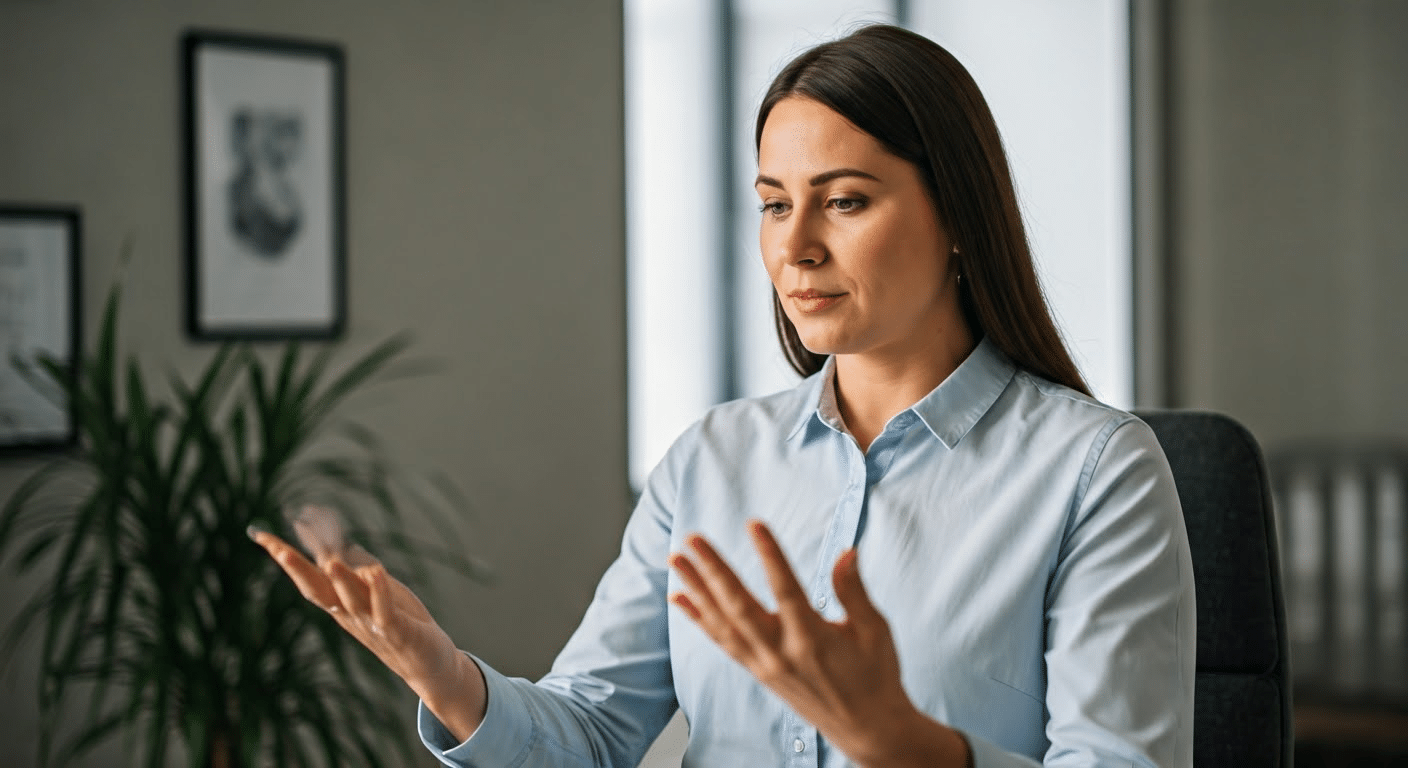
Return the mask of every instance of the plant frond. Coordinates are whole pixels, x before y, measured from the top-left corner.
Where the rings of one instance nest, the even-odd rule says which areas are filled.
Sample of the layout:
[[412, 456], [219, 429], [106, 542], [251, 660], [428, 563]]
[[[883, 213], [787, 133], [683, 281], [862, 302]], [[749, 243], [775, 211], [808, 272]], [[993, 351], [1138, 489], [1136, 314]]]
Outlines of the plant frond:
[[147, 715], [147, 734], [144, 740], [148, 768], [163, 768], [166, 762], [171, 724], [168, 708], [171, 704], [169, 690], [162, 686], [155, 686], [154, 697], [151, 703], [151, 709]]
[[[117, 654], [117, 643], [123, 627], [121, 612], [125, 597], [129, 571], [129, 567], [119, 561], [114, 563], [111, 574], [111, 582], [106, 588], [106, 600], [99, 626], [101, 645], [98, 654], [98, 660], [114, 660]], [[92, 700], [93, 711], [102, 706], [106, 699], [109, 687], [113, 681], [114, 674], [98, 674], [98, 680]]]
[[373, 552], [393, 552], [438, 564], [471, 580], [486, 585], [493, 584], [497, 577], [489, 564], [468, 555], [463, 551], [413, 537], [398, 531], [366, 532], [367, 548]]
[[117, 413], [116, 373], [117, 357], [117, 321], [121, 298], [121, 287], [115, 284], [110, 290], [105, 305], [95, 355], [82, 366], [84, 381], [88, 384], [97, 412], [105, 414]]
[[[120, 356], [117, 329], [122, 290], [115, 285], [108, 295], [95, 348], [72, 368], [44, 355], [24, 364], [27, 379], [66, 401], [80, 434], [79, 448], [29, 474], [0, 509], [0, 556], [18, 573], [53, 568], [54, 577], [22, 606], [0, 645], [5, 662], [25, 639], [38, 634], [40, 751], [44, 764], [79, 756], [118, 733], [131, 740], [133, 763], [163, 768], [181, 746], [192, 765], [206, 766], [210, 751], [226, 745], [245, 768], [259, 764], [381, 767], [391, 761], [379, 752], [391, 744], [410, 762], [415, 744], [397, 723], [398, 680], [374, 656], [303, 598], [266, 554], [243, 537], [247, 523], [260, 520], [287, 537], [281, 506], [302, 496], [329, 500], [346, 513], [352, 537], [414, 570], [443, 565], [482, 581], [488, 572], [465, 554], [442, 508], [469, 509], [450, 484], [412, 485], [373, 430], [351, 422], [338, 437], [323, 432], [352, 393], [375, 380], [425, 373], [425, 365], [400, 358], [410, 344], [406, 334], [384, 340], [337, 372], [329, 370], [335, 345], [324, 346], [306, 362], [299, 344], [285, 344], [275, 362], [267, 365], [248, 344], [221, 345], [193, 382], [170, 372], [168, 397], [150, 388], [136, 355]], [[407, 537], [402, 530], [407, 517], [417, 512], [437, 526], [434, 544]], [[86, 718], [68, 721], [66, 705], [86, 698]]]
[[310, 409], [312, 396], [317, 385], [321, 380], [332, 357], [333, 347], [329, 345], [322, 348], [307, 367], [301, 378], [294, 386], [294, 393], [291, 401], [301, 412]]
[[361, 386], [385, 367], [387, 363], [399, 355], [409, 346], [410, 338], [408, 334], [399, 334], [382, 342], [354, 363], [318, 394], [308, 409], [308, 416], [310, 428], [322, 422], [323, 418], [339, 403], [352, 392]]
[[280, 403], [291, 402], [293, 393], [294, 385], [293, 381], [300, 355], [301, 346], [295, 341], [286, 345], [280, 363], [273, 396], [273, 400]]
[[48, 353], [40, 352], [31, 359], [26, 359], [18, 353], [10, 355], [11, 367], [32, 390], [53, 405], [64, 411], [67, 411], [75, 369], [65, 362], [59, 360]]
[[43, 589], [22, 605], [6, 629], [0, 647], [0, 669], [7, 669], [15, 651], [21, 642], [44, 625], [39, 621], [50, 609], [56, 587], [51, 586]]
[[241, 356], [245, 348], [233, 343], [226, 343], [220, 347], [205, 368], [195, 388], [190, 388], [175, 373], [170, 376], [171, 388], [182, 408], [179, 429], [169, 456], [165, 474], [169, 477], [176, 477], [186, 456], [190, 442], [196, 439], [197, 424], [193, 424], [188, 415], [215, 411], [219, 409], [236, 375], [231, 364]]
[[66, 466], [61, 462], [48, 462], [36, 472], [25, 478], [0, 509], [0, 557], [3, 557], [10, 543], [10, 535], [17, 529], [23, 530], [34, 511], [33, 502], [35, 498]]
[[58, 754], [54, 762], [59, 765], [66, 765], [86, 754], [116, 733], [127, 721], [122, 713], [111, 713], [95, 719], [90, 718], [68, 741]]

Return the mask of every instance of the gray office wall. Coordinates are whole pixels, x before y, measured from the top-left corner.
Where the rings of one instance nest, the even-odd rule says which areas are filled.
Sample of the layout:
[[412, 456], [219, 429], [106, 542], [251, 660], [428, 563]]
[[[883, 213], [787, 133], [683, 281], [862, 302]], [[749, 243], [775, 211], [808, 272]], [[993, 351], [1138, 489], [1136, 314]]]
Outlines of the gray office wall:
[[1237, 0], [1190, 0], [1172, 3], [1172, 212], [1175, 336], [1173, 383], [1175, 404], [1221, 409], [1244, 421], [1265, 445], [1322, 437], [1408, 436], [1408, 231], [1408, 5], [1390, 0]]
[[[355, 415], [383, 431], [407, 464], [444, 470], [459, 479], [483, 514], [463, 532], [499, 570], [500, 583], [490, 589], [444, 580], [442, 619], [456, 639], [511, 674], [538, 675], [571, 630], [615, 548], [629, 500], [625, 482], [621, 21], [619, 2], [413, 2], [391, 6], [371, 0], [130, 4], [87, 0], [12, 0], [0, 4], [0, 201], [75, 203], [84, 209], [89, 339], [123, 240], [134, 242], [123, 336], [153, 369], [195, 370], [210, 352], [182, 337], [177, 40], [187, 25], [340, 41], [348, 53], [350, 351], [405, 328], [417, 331], [419, 350], [447, 362], [447, 373], [394, 385], [358, 402]], [[1173, 297], [1171, 396], [1177, 405], [1216, 408], [1240, 418], [1268, 445], [1307, 436], [1408, 435], [1408, 401], [1399, 392], [1408, 375], [1408, 184], [1408, 46], [1408, 6], [1390, 0], [1185, 0], [1171, 4], [1171, 210]], [[32, 656], [20, 658], [0, 680], [0, 742], [5, 765], [28, 766], [33, 750]], [[34, 586], [0, 573], [0, 621]], [[0, 493], [7, 494], [33, 463], [0, 464]]]
[[[90, 341], [124, 241], [132, 241], [121, 336], [154, 375], [173, 368], [190, 374], [213, 352], [183, 337], [178, 40], [187, 26], [340, 42], [347, 56], [349, 327], [343, 346], [354, 353], [399, 330], [415, 331], [417, 353], [443, 361], [445, 373], [392, 383], [351, 403], [350, 414], [382, 432], [402, 463], [456, 477], [480, 513], [462, 526], [465, 539], [498, 570], [498, 584], [485, 588], [448, 577], [438, 583], [442, 621], [457, 641], [513, 675], [539, 676], [570, 633], [615, 550], [629, 507], [625, 448], [623, 106], [621, 6], [618, 0], [508, 2], [433, 0], [391, 4], [379, 0], [117, 3], [100, 0], [22, 0], [0, 3], [0, 201], [74, 204], [83, 208], [86, 338]], [[21, 768], [33, 764], [35, 717], [32, 647], [0, 679], [0, 764]], [[0, 574], [0, 624], [35, 586]], [[0, 462], [0, 494], [6, 497], [33, 462]]]

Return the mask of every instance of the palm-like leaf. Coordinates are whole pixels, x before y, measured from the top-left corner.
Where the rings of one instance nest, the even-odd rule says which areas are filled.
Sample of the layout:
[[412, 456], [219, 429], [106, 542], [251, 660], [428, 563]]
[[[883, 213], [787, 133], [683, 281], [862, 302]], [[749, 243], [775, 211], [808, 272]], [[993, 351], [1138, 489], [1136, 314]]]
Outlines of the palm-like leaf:
[[[98, 345], [74, 376], [51, 358], [21, 371], [35, 384], [58, 388], [80, 431], [80, 447], [28, 477], [0, 509], [0, 557], [21, 573], [47, 563], [55, 567], [53, 581], [26, 604], [5, 637], [5, 656], [30, 631], [40, 633], [40, 764], [64, 764], [120, 732], [132, 742], [133, 765], [163, 766], [178, 744], [191, 766], [386, 766], [385, 739], [404, 762], [415, 747], [392, 708], [397, 683], [391, 674], [316, 608], [311, 607], [243, 532], [254, 521], [287, 535], [281, 506], [292, 500], [334, 500], [348, 512], [354, 535], [396, 569], [424, 576], [424, 562], [439, 563], [475, 579], [488, 576], [455, 542], [445, 513], [464, 508], [462, 496], [443, 480], [421, 491], [387, 458], [375, 436], [363, 427], [349, 426], [339, 453], [311, 455], [314, 444], [326, 448], [325, 427], [342, 403], [397, 361], [410, 344], [405, 336], [390, 338], [330, 377], [331, 347], [305, 362], [299, 344], [289, 343], [271, 369], [248, 347], [229, 344], [217, 351], [193, 384], [172, 375], [170, 402], [154, 399], [135, 358], [122, 362], [117, 350], [118, 290], [107, 299]], [[434, 524], [441, 544], [418, 542], [404, 530], [406, 504]], [[89, 702], [86, 716], [61, 733], [57, 723], [80, 682]]]

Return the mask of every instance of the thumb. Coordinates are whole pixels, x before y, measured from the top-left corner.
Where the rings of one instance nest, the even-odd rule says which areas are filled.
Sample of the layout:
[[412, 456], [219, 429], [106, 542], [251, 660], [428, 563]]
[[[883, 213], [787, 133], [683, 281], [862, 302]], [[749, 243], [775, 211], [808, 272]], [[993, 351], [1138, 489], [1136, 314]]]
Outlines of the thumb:
[[833, 588], [837, 597], [852, 623], [861, 627], [886, 627], [885, 620], [871, 601], [860, 577], [857, 552], [855, 548], [847, 549], [838, 559], [832, 572]]

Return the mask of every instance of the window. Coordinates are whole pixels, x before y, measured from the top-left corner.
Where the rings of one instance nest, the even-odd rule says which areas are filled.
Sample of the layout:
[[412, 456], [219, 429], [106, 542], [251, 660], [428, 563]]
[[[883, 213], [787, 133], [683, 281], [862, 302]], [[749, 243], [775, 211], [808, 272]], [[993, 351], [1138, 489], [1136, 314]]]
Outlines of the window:
[[779, 350], [772, 324], [770, 287], [758, 253], [752, 133], [753, 112], [772, 77], [793, 54], [868, 22], [900, 23], [946, 46], [967, 66], [987, 98], [1004, 138], [1043, 286], [1072, 351], [1098, 397], [1123, 408], [1132, 406], [1128, 6], [1115, 0], [1051, 3], [1044, 0], [871, 0], [625, 0], [626, 81], [629, 412], [630, 478], [637, 489], [676, 436], [716, 402], [789, 388], [798, 380]]

